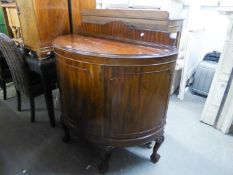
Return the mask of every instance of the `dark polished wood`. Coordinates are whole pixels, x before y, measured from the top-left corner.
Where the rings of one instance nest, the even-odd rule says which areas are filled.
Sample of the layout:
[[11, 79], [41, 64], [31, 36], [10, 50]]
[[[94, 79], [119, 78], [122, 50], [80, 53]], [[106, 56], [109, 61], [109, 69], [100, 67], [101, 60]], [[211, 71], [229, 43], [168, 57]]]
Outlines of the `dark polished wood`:
[[[163, 132], [169, 95], [169, 91], [177, 56], [177, 51], [173, 48], [155, 48], [109, 40], [87, 37], [77, 35], [73, 36], [69, 35], [58, 38], [54, 42], [61, 94], [62, 102], [62, 115], [66, 122], [71, 123], [75, 127], [82, 130], [87, 138], [96, 143], [114, 146], [131, 146], [146, 143], [156, 139]], [[89, 43], [90, 47], [86, 47]], [[139, 52], [143, 53], [140, 56]]]
[[134, 10], [116, 10], [86, 9], [81, 9], [82, 19], [82, 24], [79, 28], [79, 33], [82, 33], [94, 36], [102, 37], [117, 40], [124, 40], [134, 42], [147, 43], [152, 44], [154, 43], [166, 45], [174, 45], [177, 47], [179, 46], [180, 34], [181, 34], [183, 21], [182, 19], [169, 19], [169, 13], [165, 11], [156, 11]]
[[90, 36], [74, 35], [66, 35], [68, 36], [63, 36], [56, 39], [53, 45], [63, 51], [68, 50], [78, 54], [94, 56], [99, 56], [103, 57], [105, 54], [107, 57], [118, 58], [144, 58], [148, 57], [150, 58], [154, 56], [159, 57], [163, 56], [164, 55], [169, 56], [167, 55], [172, 55], [177, 52], [175, 47], [173, 47], [157, 45], [157, 47], [150, 47], [142, 45], [123, 42], [119, 42], [111, 40], [100, 38]]
[[100, 169], [98, 170], [102, 173], [106, 173], [108, 171], [109, 167], [109, 161], [112, 154], [115, 148], [110, 146], [106, 146], [105, 145], [104, 150], [102, 157], [102, 161], [98, 168]]
[[158, 155], [158, 150], [164, 141], [164, 139], [165, 139], [163, 135], [159, 137], [155, 140], [155, 144], [153, 149], [153, 153], [150, 158], [152, 159], [150, 160], [154, 163], [157, 163], [159, 161], [160, 157], [159, 153]]
[[[180, 29], [176, 31], [178, 37], [171, 39], [169, 31], [155, 31], [132, 26], [124, 20], [100, 23], [100, 19], [92, 21], [86, 18], [80, 26], [78, 35], [68, 35], [57, 38], [53, 43], [56, 60], [60, 91], [61, 99], [61, 103], [62, 121], [65, 127], [66, 136], [70, 137], [69, 132], [74, 131], [91, 142], [111, 148], [141, 145], [156, 141], [151, 158], [151, 162], [157, 162], [159, 159], [157, 152], [163, 141], [163, 136], [169, 97], [170, 87], [174, 72], [177, 56], [177, 44], [179, 40], [179, 35]], [[99, 169], [103, 173], [108, 170], [108, 162], [113, 149], [107, 149]], [[103, 19], [107, 17], [109, 12], [103, 17], [103, 11], [93, 10], [85, 11], [85, 16], [97, 16]], [[147, 11], [145, 19], [138, 15], [131, 12], [125, 12], [127, 17], [134, 17], [136, 22], [145, 22], [146, 18], [151, 18]], [[162, 12], [160, 17], [167, 18], [166, 13]], [[114, 15], [120, 12], [114, 11]], [[154, 24], [150, 27], [156, 26], [158, 24]]]
[[[160, 32], [156, 32], [140, 29], [136, 29], [133, 27], [121, 22], [118, 22], [114, 21], [116, 22], [111, 22], [104, 24], [94, 24], [84, 23], [79, 29], [80, 33], [90, 35], [96, 36], [98, 37], [111, 39], [118, 40], [124, 40], [128, 42], [130, 41], [132, 42], [151, 43], [149, 44], [155, 43], [160, 44], [175, 45], [175, 39], [171, 38], [169, 33]], [[114, 28], [111, 27], [114, 26]]]

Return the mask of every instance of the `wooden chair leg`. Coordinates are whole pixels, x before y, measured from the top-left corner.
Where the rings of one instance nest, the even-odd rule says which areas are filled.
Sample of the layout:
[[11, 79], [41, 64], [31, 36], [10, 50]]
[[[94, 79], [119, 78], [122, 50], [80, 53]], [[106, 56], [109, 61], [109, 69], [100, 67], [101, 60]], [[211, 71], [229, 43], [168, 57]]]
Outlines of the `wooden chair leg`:
[[44, 94], [47, 107], [48, 114], [50, 122], [50, 126], [53, 127], [55, 127], [56, 126], [55, 121], [54, 109], [53, 102], [53, 97], [52, 92], [51, 90], [47, 90], [49, 91], [45, 92], [45, 94]]
[[34, 98], [32, 97], [30, 97], [30, 104], [31, 118], [31, 122], [34, 123], [35, 121], [35, 105]]
[[4, 100], [7, 100], [7, 93], [6, 82], [7, 81], [3, 80], [2, 81], [3, 95]]
[[16, 90], [17, 96], [17, 110], [20, 111], [21, 111], [21, 95], [20, 91]]
[[43, 86], [45, 99], [47, 107], [48, 114], [50, 122], [50, 126], [53, 127], [55, 127], [56, 126], [55, 117], [54, 111], [53, 98], [51, 84], [50, 80], [52, 80], [48, 77], [47, 77], [43, 74], [39, 75], [41, 76], [42, 84]]

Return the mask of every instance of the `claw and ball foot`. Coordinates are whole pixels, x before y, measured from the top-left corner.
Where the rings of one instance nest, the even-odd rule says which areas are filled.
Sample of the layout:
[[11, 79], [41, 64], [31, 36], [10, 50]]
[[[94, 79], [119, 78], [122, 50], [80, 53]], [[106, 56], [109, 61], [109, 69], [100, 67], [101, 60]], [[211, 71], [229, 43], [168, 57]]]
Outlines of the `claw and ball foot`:
[[150, 158], [153, 163], [157, 163], [159, 161], [160, 157], [161, 156], [157, 153], [158, 151], [158, 150], [164, 141], [165, 137], [164, 139], [164, 136], [160, 136], [160, 137], [156, 139], [156, 142], [154, 146], [152, 156], [151, 154]]
[[62, 124], [62, 127], [65, 133], [65, 135], [62, 140], [64, 143], [70, 143], [71, 140], [70, 133], [69, 129], [66, 127], [64, 123], [60, 123]]
[[99, 166], [99, 171], [104, 174], [105, 173], [108, 171], [109, 167], [109, 160], [111, 156], [114, 149], [113, 147], [106, 147], [104, 151], [104, 155], [101, 163]]

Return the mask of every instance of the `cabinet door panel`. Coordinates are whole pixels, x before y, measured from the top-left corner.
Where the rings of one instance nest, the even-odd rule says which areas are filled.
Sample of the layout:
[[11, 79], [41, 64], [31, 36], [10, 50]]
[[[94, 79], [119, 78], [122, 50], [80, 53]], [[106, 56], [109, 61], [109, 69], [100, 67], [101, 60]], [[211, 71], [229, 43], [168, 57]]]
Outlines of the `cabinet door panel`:
[[106, 96], [105, 96], [108, 107], [105, 115], [108, 120], [106, 123], [105, 134], [112, 138], [123, 138], [139, 134], [143, 132], [149, 132], [157, 129], [164, 125], [167, 106], [168, 96], [170, 88], [171, 78], [170, 67], [164, 68], [162, 66], [158, 67], [156, 66], [147, 68], [146, 67], [140, 68], [141, 67], [131, 68], [130, 67], [120, 68], [116, 67], [108, 68], [106, 72], [107, 81], [106, 88]]
[[87, 133], [94, 135], [101, 135], [102, 131], [102, 122], [104, 105], [102, 93], [101, 75], [100, 73], [101, 69], [100, 66], [96, 65], [78, 62], [79, 61], [70, 60], [60, 55], [57, 59], [57, 66], [59, 77], [62, 101], [62, 112], [65, 117], [70, 121], [76, 125], [85, 129], [89, 128], [88, 129]]

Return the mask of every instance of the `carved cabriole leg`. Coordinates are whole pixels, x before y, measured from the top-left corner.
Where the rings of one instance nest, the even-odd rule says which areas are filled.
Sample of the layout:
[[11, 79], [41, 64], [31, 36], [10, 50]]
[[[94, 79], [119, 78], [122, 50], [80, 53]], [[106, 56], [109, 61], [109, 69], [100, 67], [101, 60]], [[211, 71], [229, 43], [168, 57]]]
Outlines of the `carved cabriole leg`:
[[62, 140], [64, 143], [69, 143], [71, 140], [70, 132], [67, 126], [63, 123], [62, 118], [61, 116], [61, 122], [60, 120], [63, 129], [65, 133], [65, 134]]
[[99, 167], [99, 171], [102, 173], [106, 173], [108, 171], [109, 167], [109, 160], [111, 156], [111, 155], [115, 148], [110, 146], [106, 146], [105, 148], [104, 146], [104, 154], [102, 160], [102, 161]]
[[164, 141], [164, 139], [165, 139], [163, 135], [161, 136], [155, 140], [155, 144], [153, 149], [153, 153], [150, 158], [153, 163], [157, 163], [159, 161], [160, 157], [161, 156], [157, 153], [158, 151], [158, 150]]

